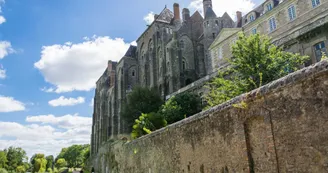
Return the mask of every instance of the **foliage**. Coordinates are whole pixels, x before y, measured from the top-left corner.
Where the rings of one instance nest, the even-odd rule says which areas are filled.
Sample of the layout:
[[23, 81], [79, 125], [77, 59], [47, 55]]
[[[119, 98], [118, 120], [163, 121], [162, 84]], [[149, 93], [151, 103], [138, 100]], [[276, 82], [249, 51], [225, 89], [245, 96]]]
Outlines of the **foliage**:
[[66, 162], [68, 167], [71, 168], [82, 168], [84, 165], [85, 158], [85, 153], [89, 151], [86, 150], [89, 150], [90, 146], [91, 145], [87, 144], [85, 145], [73, 145], [67, 148], [63, 148], [60, 154], [57, 156], [56, 160], [59, 161], [57, 160], [61, 158], [65, 159]]
[[47, 161], [47, 159], [46, 159], [44, 154], [35, 154], [33, 158], [34, 158], [33, 161], [34, 159], [33, 166], [33, 171], [32, 171], [33, 173], [36, 172], [40, 172], [42, 173], [46, 171]]
[[48, 169], [50, 168], [51, 170], [53, 167], [54, 157], [51, 155], [47, 156], [46, 158], [47, 162], [46, 169], [49, 173]]
[[328, 58], [325, 52], [322, 52], [322, 56], [321, 61], [326, 60], [328, 60]]
[[239, 38], [236, 42], [232, 47], [232, 53], [234, 58], [230, 61], [232, 68], [233, 72], [241, 79], [245, 81], [247, 85], [247, 90], [251, 90], [260, 87], [261, 83], [266, 84], [274, 80], [282, 77], [286, 75], [291, 72], [298, 70], [303, 63], [310, 58], [309, 57], [282, 51], [281, 49], [272, 44], [270, 39], [266, 36], [257, 34], [251, 35], [247, 37], [242, 33], [240, 33]]
[[142, 113], [140, 117], [138, 117], [140, 118], [135, 120], [135, 124], [133, 125], [133, 129], [131, 135], [133, 139], [135, 139], [141, 136], [148, 134], [152, 133], [151, 132], [166, 126], [167, 124], [166, 120], [164, 118], [161, 114], [152, 112], [147, 114]]
[[19, 166], [16, 168], [16, 172], [19, 173], [25, 173], [26, 171], [26, 170], [25, 166]]
[[241, 94], [252, 90], [297, 70], [309, 59], [309, 57], [282, 51], [281, 49], [272, 44], [270, 39], [268, 37], [256, 34], [246, 37], [243, 33], [239, 33], [239, 38], [232, 47], [233, 58], [229, 61], [231, 65], [225, 72], [220, 72], [217, 77], [206, 85], [210, 92], [205, 96], [208, 106], [215, 106], [233, 98]]
[[168, 123], [169, 124], [170, 124], [174, 123], [199, 112], [202, 110], [201, 99], [198, 95], [191, 93], [185, 92], [172, 97], [163, 105], [160, 111], [160, 112], [164, 117]]
[[7, 166], [7, 162], [8, 162], [7, 158], [6, 153], [5, 151], [0, 151], [0, 168], [6, 168]]
[[2, 168], [0, 168], [0, 173], [8, 173], [6, 169]]
[[143, 113], [157, 112], [162, 104], [163, 102], [160, 95], [159, 94], [156, 90], [152, 89], [145, 88], [139, 87], [135, 87], [132, 91], [127, 97], [127, 102], [123, 107], [123, 109], [121, 115], [127, 124], [128, 127], [132, 127], [136, 118], [137, 120], [139, 116]]
[[63, 158], [61, 158], [57, 160], [55, 165], [57, 169], [60, 169], [67, 166], [67, 163], [65, 159]]
[[7, 166], [7, 170], [10, 172], [15, 172], [17, 167], [19, 166], [23, 166], [24, 165], [24, 161], [27, 160], [26, 152], [21, 148], [10, 147], [4, 151], [7, 153], [7, 161], [8, 159]]

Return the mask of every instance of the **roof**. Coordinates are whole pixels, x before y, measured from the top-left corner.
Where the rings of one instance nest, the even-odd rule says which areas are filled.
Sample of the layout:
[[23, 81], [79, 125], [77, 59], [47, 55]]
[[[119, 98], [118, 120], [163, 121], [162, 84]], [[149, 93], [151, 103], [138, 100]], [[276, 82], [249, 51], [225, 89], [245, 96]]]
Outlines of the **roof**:
[[211, 7], [208, 7], [206, 10], [205, 19], [217, 18], [216, 14], [215, 13]]
[[164, 9], [159, 15], [156, 19], [155, 21], [159, 22], [170, 23], [171, 23], [171, 22], [174, 17], [174, 13], [168, 9], [166, 8], [164, 8]]
[[127, 51], [124, 56], [130, 57], [134, 57], [135, 55], [135, 51], [136, 53], [137, 47], [136, 46], [130, 45], [129, 49]]
[[210, 49], [211, 49], [215, 46], [219, 44], [231, 36], [237, 33], [243, 29], [240, 28], [223, 28], [219, 34], [213, 42], [211, 46], [210, 45]]

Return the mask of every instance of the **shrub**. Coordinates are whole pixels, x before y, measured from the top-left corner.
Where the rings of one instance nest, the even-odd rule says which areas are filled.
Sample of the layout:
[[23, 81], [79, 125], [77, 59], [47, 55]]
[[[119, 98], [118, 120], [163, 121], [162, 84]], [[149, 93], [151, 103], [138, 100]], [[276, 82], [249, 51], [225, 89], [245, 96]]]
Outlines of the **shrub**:
[[2, 168], [0, 168], [0, 173], [8, 173], [6, 169]]
[[135, 124], [133, 125], [133, 129], [131, 135], [132, 138], [135, 139], [144, 135], [148, 134], [152, 133], [151, 132], [166, 126], [167, 124], [167, 123], [163, 116], [158, 113], [155, 113], [151, 112], [153, 113], [143, 114], [142, 112], [142, 114], [139, 118], [135, 120]]

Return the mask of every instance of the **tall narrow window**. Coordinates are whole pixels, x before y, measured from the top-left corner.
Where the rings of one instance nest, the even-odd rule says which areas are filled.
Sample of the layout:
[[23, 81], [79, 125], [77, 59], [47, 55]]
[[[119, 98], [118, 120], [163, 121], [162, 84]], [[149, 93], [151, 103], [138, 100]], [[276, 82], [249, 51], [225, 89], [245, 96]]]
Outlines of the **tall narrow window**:
[[185, 45], [184, 46], [184, 41], [182, 39], [180, 42], [180, 48], [183, 49], [184, 49]]
[[274, 17], [273, 17], [269, 19], [270, 31], [270, 32], [274, 31], [277, 27], [276, 25], [276, 21]]
[[223, 54], [222, 47], [219, 47], [218, 54], [218, 58], [221, 59], [223, 58]]
[[312, 0], [312, 4], [313, 8], [318, 6], [318, 4], [319, 6], [321, 2], [320, 1], [320, 0]]
[[252, 29], [252, 34], [256, 34], [257, 33], [257, 29], [255, 28]]
[[219, 26], [219, 23], [216, 19], [215, 24], [217, 26]]
[[288, 8], [289, 20], [293, 20], [297, 17], [296, 16], [295, 6], [293, 5]]
[[315, 54], [316, 58], [318, 62], [320, 61], [322, 57], [322, 53], [327, 53], [327, 48], [325, 47], [325, 43], [323, 42], [321, 42], [319, 43], [315, 45], [314, 44]]
[[185, 61], [182, 61], [182, 66], [183, 72], [186, 68], [186, 64]]
[[266, 5], [267, 11], [271, 11], [273, 8], [272, 3], [270, 3]]
[[132, 74], [133, 78], [135, 75], [135, 71], [133, 69]]
[[209, 25], [209, 21], [207, 21], [207, 28]]
[[249, 18], [250, 23], [251, 22], [255, 20], [255, 19], [254, 15], [250, 15]]
[[215, 38], [215, 33], [212, 33], [212, 36], [214, 40]]

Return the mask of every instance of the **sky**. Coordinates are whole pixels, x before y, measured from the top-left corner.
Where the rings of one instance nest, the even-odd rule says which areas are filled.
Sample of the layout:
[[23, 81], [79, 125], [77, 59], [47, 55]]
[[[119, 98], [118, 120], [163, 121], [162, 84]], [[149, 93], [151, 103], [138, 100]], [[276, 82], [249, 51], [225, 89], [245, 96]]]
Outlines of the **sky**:
[[[95, 83], [104, 71], [108, 60], [119, 61], [131, 44], [136, 45], [135, 41], [152, 21], [154, 14], [159, 14], [165, 6], [172, 10], [173, 3], [178, 2], [181, 8], [189, 8], [192, 13], [198, 10], [202, 13], [202, 0], [75, 0], [0, 0], [0, 151], [10, 146], [22, 147], [30, 158], [35, 153], [43, 153], [47, 155], [58, 155], [62, 147], [67, 147], [74, 144], [85, 144], [90, 142], [93, 107], [92, 103], [95, 89]], [[226, 12], [234, 19], [237, 10], [247, 13], [263, 0], [213, 0], [213, 7], [218, 16]]]

